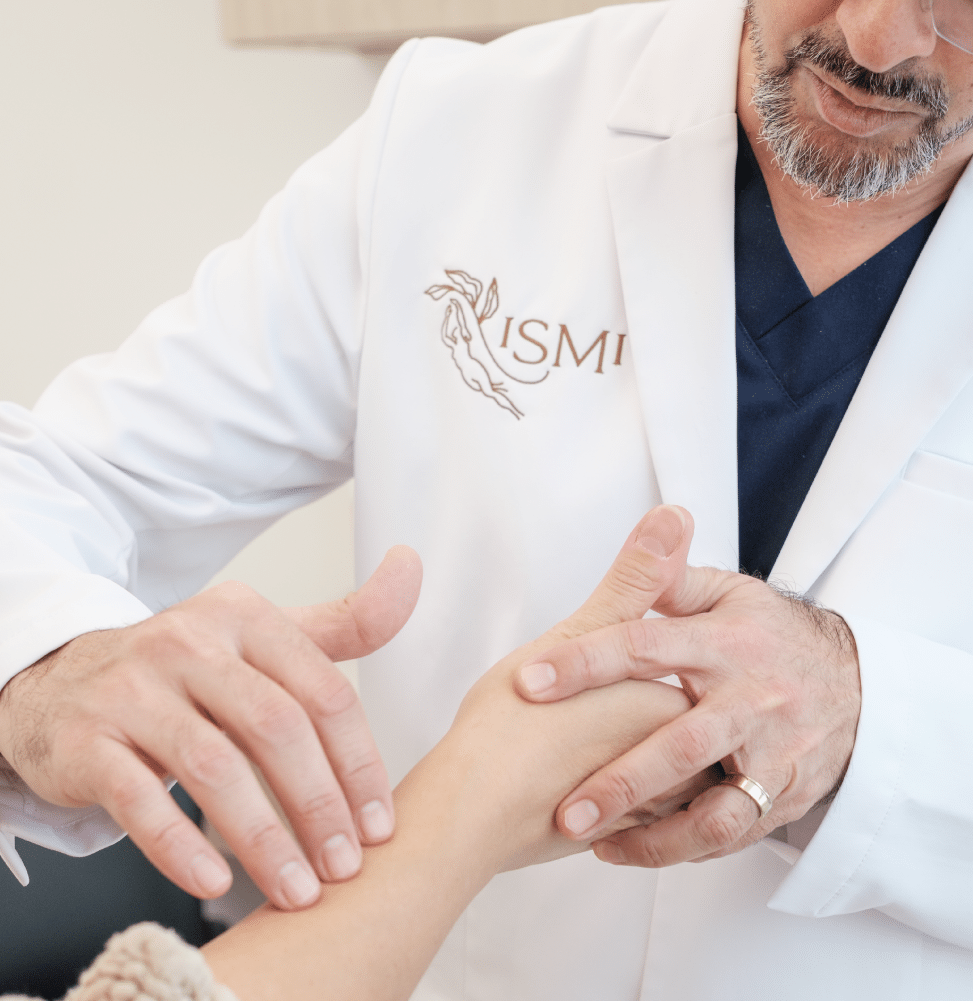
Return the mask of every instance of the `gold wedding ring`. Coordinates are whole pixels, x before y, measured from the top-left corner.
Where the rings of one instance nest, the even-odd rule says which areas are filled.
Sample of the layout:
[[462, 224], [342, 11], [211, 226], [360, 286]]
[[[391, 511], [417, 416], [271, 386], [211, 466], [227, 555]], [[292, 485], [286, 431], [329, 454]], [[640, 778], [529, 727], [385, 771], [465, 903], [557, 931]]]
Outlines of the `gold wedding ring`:
[[753, 779], [741, 773], [727, 775], [719, 784], [735, 787], [747, 794], [758, 807], [761, 819], [769, 813], [773, 805], [773, 801], [763, 787]]

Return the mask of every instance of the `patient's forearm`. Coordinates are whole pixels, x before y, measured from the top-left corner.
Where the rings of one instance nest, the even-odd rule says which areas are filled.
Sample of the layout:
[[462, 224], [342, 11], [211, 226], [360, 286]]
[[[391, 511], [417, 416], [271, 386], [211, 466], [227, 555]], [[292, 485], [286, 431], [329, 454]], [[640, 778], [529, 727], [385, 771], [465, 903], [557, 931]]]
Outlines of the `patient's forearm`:
[[350, 883], [326, 886], [321, 901], [308, 911], [288, 914], [263, 909], [205, 948], [217, 979], [233, 989], [242, 1001], [390, 1001], [407, 998], [461, 911], [497, 871], [534, 859], [573, 853], [580, 846], [561, 837], [553, 823], [555, 805], [584, 777], [687, 708], [683, 692], [654, 682], [625, 682], [552, 705], [533, 705], [518, 699], [509, 683], [509, 671], [494, 669], [471, 691], [448, 735], [396, 788], [397, 833], [389, 844], [366, 849], [363, 872]]
[[[300, 913], [259, 912], [205, 948], [214, 973], [244, 1001], [388, 1001], [407, 998], [459, 914], [494, 873], [533, 861], [559, 857], [584, 847], [559, 835], [553, 820], [559, 801], [587, 777], [690, 708], [685, 692], [657, 682], [624, 681], [549, 704], [527, 703], [515, 694], [511, 676], [524, 662], [559, 641], [644, 615], [684, 566], [688, 537], [683, 516], [661, 507], [648, 514], [628, 538], [611, 569], [582, 608], [540, 638], [520, 648], [487, 672], [466, 696], [447, 735], [396, 789], [397, 832], [390, 844], [366, 849], [363, 872], [350, 883], [326, 887], [320, 903]], [[708, 773], [697, 777], [618, 825], [627, 826], [673, 812], [721, 776]], [[678, 521], [684, 548], [672, 550], [673, 521]]]
[[365, 849], [364, 869], [353, 882], [324, 886], [322, 899], [309, 911], [285, 914], [266, 907], [204, 949], [217, 980], [232, 988], [242, 1001], [390, 1001], [408, 997], [459, 914], [497, 870], [495, 819], [475, 801], [461, 775], [452, 776], [450, 764], [437, 759], [437, 749], [414, 769], [394, 792], [399, 830], [389, 844]]

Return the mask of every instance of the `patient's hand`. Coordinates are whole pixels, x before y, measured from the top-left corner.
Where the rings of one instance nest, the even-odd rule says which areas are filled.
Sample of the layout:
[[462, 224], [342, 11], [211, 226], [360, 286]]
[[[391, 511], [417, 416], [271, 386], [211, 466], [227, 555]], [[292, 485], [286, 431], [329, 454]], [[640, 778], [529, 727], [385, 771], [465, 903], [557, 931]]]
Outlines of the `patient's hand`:
[[[590, 599], [571, 617], [499, 662], [477, 682], [462, 702], [451, 730], [431, 756], [478, 798], [480, 806], [492, 805], [497, 823], [498, 871], [558, 858], [590, 847], [560, 835], [553, 820], [559, 801], [589, 775], [692, 706], [682, 689], [661, 682], [629, 681], [586, 691], [561, 703], [531, 704], [517, 696], [512, 680], [523, 663], [553, 643], [623, 621], [641, 618], [671, 582], [669, 555], [682, 536], [682, 522], [670, 509], [657, 508], [643, 519]], [[669, 816], [724, 776], [718, 767], [706, 771], [618, 819], [610, 833]]]

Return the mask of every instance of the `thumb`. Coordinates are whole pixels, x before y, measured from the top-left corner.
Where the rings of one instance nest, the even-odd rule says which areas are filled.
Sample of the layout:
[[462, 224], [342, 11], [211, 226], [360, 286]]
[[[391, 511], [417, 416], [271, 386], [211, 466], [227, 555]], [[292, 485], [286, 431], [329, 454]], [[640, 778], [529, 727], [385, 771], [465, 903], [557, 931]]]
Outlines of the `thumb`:
[[331, 660], [336, 662], [364, 656], [382, 647], [394, 637], [410, 617], [419, 597], [422, 579], [422, 565], [418, 554], [408, 546], [400, 545], [389, 550], [380, 565], [361, 588], [342, 599], [309, 606], [281, 609]]
[[731, 592], [742, 586], [753, 586], [755, 579], [742, 574], [710, 567], [685, 566], [682, 573], [674, 575], [670, 584], [657, 598], [653, 606], [655, 611], [667, 617], [684, 617], [711, 611]]
[[556, 628], [561, 638], [572, 638], [597, 629], [640, 618], [664, 596], [679, 596], [685, 589], [688, 551], [692, 540], [694, 524], [691, 514], [683, 508], [664, 504], [655, 508], [645, 515], [629, 536], [609, 570], [592, 594], [578, 610]]

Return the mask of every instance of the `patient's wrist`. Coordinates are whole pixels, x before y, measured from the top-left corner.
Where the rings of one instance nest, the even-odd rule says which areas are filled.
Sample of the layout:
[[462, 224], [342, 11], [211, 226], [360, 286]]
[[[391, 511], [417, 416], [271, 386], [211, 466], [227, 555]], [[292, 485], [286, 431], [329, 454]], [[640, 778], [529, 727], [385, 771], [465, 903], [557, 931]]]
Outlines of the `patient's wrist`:
[[[460, 708], [453, 726], [427, 760], [435, 775], [432, 785], [450, 789], [445, 809], [475, 820], [475, 829], [465, 833], [497, 872], [582, 851], [587, 846], [560, 836], [553, 817], [559, 802], [589, 775], [689, 708], [689, 702], [682, 690], [657, 682], [625, 681], [551, 704], [529, 704], [518, 696], [501, 664], [475, 685]], [[620, 821], [619, 828], [636, 823], [632, 818]]]
[[400, 802], [417, 824], [431, 832], [428, 836], [443, 843], [438, 850], [462, 859], [472, 881], [485, 883], [506, 866], [506, 860], [519, 846], [523, 839], [522, 818], [516, 811], [515, 794], [485, 754], [471, 755], [469, 747], [450, 733], [410, 772], [395, 790], [396, 810], [400, 812]]

